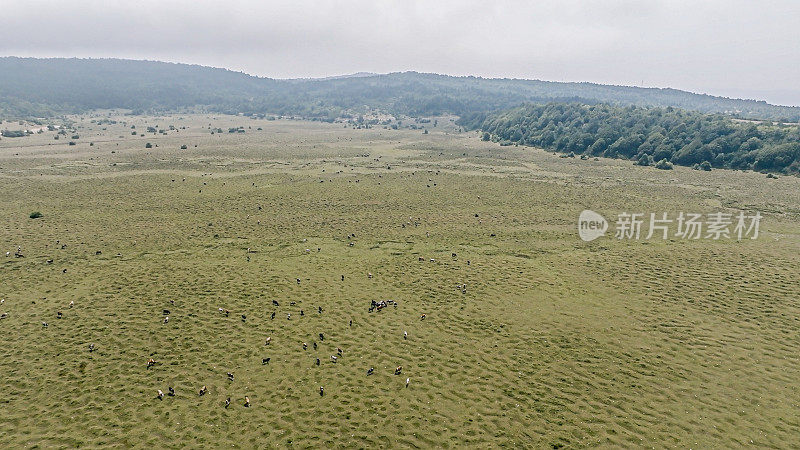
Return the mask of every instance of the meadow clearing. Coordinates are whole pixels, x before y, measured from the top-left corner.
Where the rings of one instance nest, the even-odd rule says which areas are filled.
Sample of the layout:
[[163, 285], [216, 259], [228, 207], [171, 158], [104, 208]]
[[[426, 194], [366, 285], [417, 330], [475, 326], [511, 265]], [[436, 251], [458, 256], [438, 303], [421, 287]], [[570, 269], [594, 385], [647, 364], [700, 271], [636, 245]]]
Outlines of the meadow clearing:
[[[425, 136], [421, 130], [353, 129], [338, 124], [206, 115], [145, 116], [75, 116], [78, 139], [54, 139], [55, 131], [0, 140], [0, 198], [2, 202], [0, 286], [0, 398], [0, 447], [154, 446], [407, 447], [563, 447], [608, 446], [704, 448], [745, 446], [791, 447], [800, 445], [800, 178], [769, 179], [754, 172], [670, 170], [633, 166], [630, 161], [563, 158], [541, 150], [482, 142], [476, 133], [461, 133], [446, 117]], [[649, 213], [760, 211], [764, 215], [758, 240], [617, 240], [609, 236], [587, 243], [577, 237], [577, 216], [587, 208], [611, 218], [623, 211]], [[395, 300], [398, 305], [368, 312], [372, 301]], [[156, 135], [143, 130], [154, 125], [176, 128]], [[176, 395], [155, 396], [172, 386]]]

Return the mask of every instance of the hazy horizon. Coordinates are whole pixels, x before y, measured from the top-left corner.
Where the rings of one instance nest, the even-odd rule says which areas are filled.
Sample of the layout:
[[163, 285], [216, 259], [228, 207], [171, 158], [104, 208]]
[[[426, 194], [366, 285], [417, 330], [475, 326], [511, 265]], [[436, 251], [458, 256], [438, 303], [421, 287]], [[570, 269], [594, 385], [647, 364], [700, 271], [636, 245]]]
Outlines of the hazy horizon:
[[80, 0], [60, 2], [36, 0], [31, 2], [14, 2], [3, 7], [7, 22], [0, 32], [0, 54], [9, 56], [141, 59], [217, 67], [269, 78], [322, 78], [362, 72], [383, 73], [412, 71], [460, 76], [532, 79], [678, 89], [724, 97], [763, 100], [773, 104], [800, 106], [800, 28], [800, 4], [787, 0], [770, 0], [762, 2], [661, 0], [647, 3], [624, 0], [597, 2], [562, 1], [485, 3], [474, 1], [410, 2], [390, 1], [377, 4], [360, 0], [337, 4], [290, 1], [233, 0], [225, 3], [184, 1], [127, 3]]

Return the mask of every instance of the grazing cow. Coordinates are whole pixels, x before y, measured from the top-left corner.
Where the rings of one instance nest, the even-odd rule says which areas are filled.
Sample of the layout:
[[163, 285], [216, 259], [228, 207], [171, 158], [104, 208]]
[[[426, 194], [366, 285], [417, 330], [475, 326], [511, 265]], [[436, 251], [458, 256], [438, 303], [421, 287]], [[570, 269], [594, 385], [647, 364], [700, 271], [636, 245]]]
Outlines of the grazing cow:
[[269, 363], [271, 359], [272, 358], [268, 357], [266, 358], [262, 358], [262, 364], [265, 365]]
[[172, 387], [168, 387], [168, 395], [170, 396], [174, 396], [175, 394], [175, 392], [173, 388]]
[[274, 319], [276, 314], [277, 313], [273, 312], [271, 314], [271, 319], [275, 320]]
[[319, 337], [322, 342], [324, 339], [324, 337], [323, 333], [319, 333]]
[[406, 384], [406, 388], [407, 388], [410, 382], [410, 377], [407, 377]]
[[302, 344], [303, 349], [306, 350], [307, 350], [307, 346], [308, 347], [306, 343], [304, 341]]
[[312, 342], [314, 349], [315, 350], [317, 350], [318, 346], [316, 342]]
[[246, 322], [246, 315], [242, 314], [241, 316], [242, 322]]
[[44, 327], [48, 327], [48, 323], [46, 322], [42, 322], [42, 326]]
[[157, 392], [157, 398], [160, 400], [162, 400], [164, 395], [162, 391], [162, 390], [159, 389]]
[[224, 313], [226, 317], [230, 317], [229, 316], [230, 311], [226, 309], [225, 309]]
[[57, 312], [57, 318], [60, 319], [61, 319], [63, 315], [62, 316], [62, 312], [58, 311], [60, 312]]
[[422, 257], [418, 257], [418, 261], [422, 262], [426, 260]]
[[163, 322], [164, 324], [168, 323], [169, 319], [169, 316], [165, 316]]
[[370, 272], [368, 272], [368, 277], [369, 279], [373, 278], [373, 274]]
[[373, 374], [374, 372], [374, 368], [371, 367], [371, 368], [367, 370], [367, 374], [368, 376]]
[[271, 336], [266, 338], [265, 345], [269, 345], [271, 342]]
[[200, 389], [199, 394], [201, 396], [205, 395], [208, 391], [207, 387], [205, 385]]
[[225, 399], [225, 408], [227, 409], [229, 406], [231, 402], [231, 398], [230, 397], [227, 397], [226, 401]]
[[295, 301], [291, 301], [290, 304], [290, 306], [295, 306], [296, 304], [296, 302]]
[[352, 327], [352, 320], [349, 321], [349, 326]]
[[162, 312], [163, 315], [169, 315], [170, 313], [170, 311], [166, 309], [163, 309]]
[[95, 347], [96, 346], [93, 343], [88, 346], [89, 352], [93, 352]]
[[228, 371], [227, 376], [229, 380], [230, 381], [234, 381], [234, 374], [230, 372], [229, 373]]
[[408, 335], [407, 331], [404, 331], [404, 339], [407, 339]]
[[98, 250], [95, 254], [97, 255], [101, 255], [102, 253], [103, 252]]
[[395, 370], [395, 375], [398, 375], [402, 373], [402, 366], [397, 366]]
[[324, 389], [321, 385], [319, 389], [320, 396], [323, 396], [324, 394]]
[[318, 366], [320, 365], [320, 361], [319, 358], [316, 358], [315, 364]]
[[244, 407], [249, 407], [251, 406], [249, 397], [247, 396], [245, 396], [245, 400]]
[[332, 355], [331, 354], [331, 358], [330, 356], [332, 362], [335, 363], [336, 363], [338, 358], [336, 357], [338, 356]]
[[302, 283], [301, 282], [300, 278], [296, 278], [297, 285], [298, 284]]
[[48, 264], [52, 264], [53, 263], [53, 259], [50, 259], [46, 260], [47, 265]]
[[287, 316], [287, 320], [291, 320], [291, 313], [288, 313]]
[[304, 316], [304, 312], [302, 309], [300, 312], [301, 317], [302, 316]]
[[344, 275], [341, 275], [341, 281], [344, 281]]
[[70, 301], [69, 306], [69, 308], [72, 308], [74, 305], [74, 301]]
[[426, 318], [426, 314], [422, 314], [421, 316], [421, 320], [424, 320]]
[[8, 314], [7, 313], [3, 313], [1, 314], [0, 315], [0, 319], [4, 319], [8, 317]]
[[321, 306], [319, 306], [318, 309], [318, 313], [321, 314], [323, 310]]
[[342, 349], [337, 347], [337, 352], [339, 356], [341, 356], [343, 352]]
[[273, 305], [275, 306], [279, 306], [279, 302], [275, 300], [272, 300]]
[[150, 358], [147, 363], [147, 367], [148, 369], [155, 365], [156, 362], [155, 361], [153, 358]]

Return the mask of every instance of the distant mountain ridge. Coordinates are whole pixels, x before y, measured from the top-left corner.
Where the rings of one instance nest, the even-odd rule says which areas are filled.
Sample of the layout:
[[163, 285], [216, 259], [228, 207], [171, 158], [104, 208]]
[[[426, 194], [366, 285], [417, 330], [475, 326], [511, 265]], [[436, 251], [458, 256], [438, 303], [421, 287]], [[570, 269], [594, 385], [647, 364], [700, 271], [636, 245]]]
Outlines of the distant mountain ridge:
[[619, 86], [583, 83], [453, 76], [412, 72], [381, 74], [362, 73], [318, 79], [279, 80], [259, 77], [220, 68], [166, 62], [118, 59], [36, 58], [0, 57], [0, 117], [43, 117], [67, 113], [78, 113], [96, 109], [124, 108], [136, 111], [171, 111], [201, 106], [213, 112], [293, 115], [329, 121], [344, 114], [359, 114], [369, 109], [414, 116], [450, 113], [459, 115], [508, 109], [525, 103], [576, 102], [588, 104], [607, 103], [618, 105], [673, 107], [708, 113], [723, 113], [743, 118], [800, 121], [800, 107], [775, 106], [763, 101], [732, 99], [671, 89]]

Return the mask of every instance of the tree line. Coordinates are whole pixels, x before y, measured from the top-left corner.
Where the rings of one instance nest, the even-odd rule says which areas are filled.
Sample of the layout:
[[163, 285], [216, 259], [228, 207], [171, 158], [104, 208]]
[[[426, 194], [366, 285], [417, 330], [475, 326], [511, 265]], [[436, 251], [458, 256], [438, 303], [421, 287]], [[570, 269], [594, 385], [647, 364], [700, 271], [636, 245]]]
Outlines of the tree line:
[[777, 123], [738, 120], [719, 114], [706, 114], [669, 107], [661, 108], [611, 105], [607, 104], [587, 105], [575, 103], [525, 104], [527, 105], [496, 113], [475, 113], [463, 116], [457, 123], [465, 128], [481, 130], [485, 138], [506, 145], [522, 145], [539, 147], [565, 153], [628, 159], [643, 165], [655, 165], [662, 161], [705, 169], [724, 168], [800, 174], [800, 126]]

